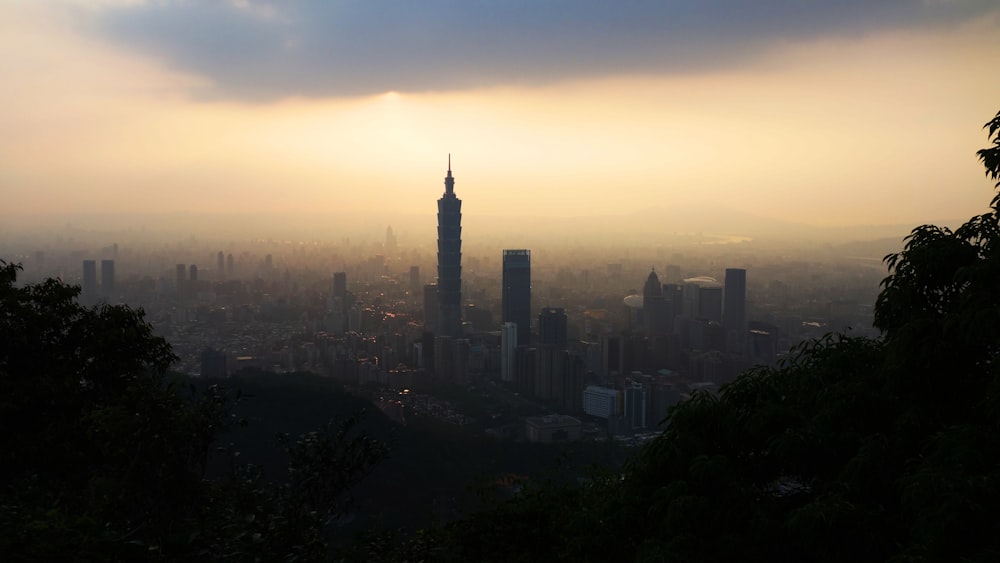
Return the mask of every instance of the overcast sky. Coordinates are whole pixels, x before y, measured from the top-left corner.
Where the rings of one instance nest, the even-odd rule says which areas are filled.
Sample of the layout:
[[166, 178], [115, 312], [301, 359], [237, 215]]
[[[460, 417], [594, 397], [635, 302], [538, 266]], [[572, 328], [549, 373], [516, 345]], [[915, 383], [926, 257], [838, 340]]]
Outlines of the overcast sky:
[[0, 190], [6, 213], [180, 211], [203, 212], [434, 212], [449, 151], [467, 214], [587, 215], [669, 205], [723, 205], [755, 214], [816, 224], [914, 223], [979, 214], [993, 196], [973, 153], [987, 142], [982, 126], [1000, 107], [1000, 4], [994, 0], [847, 0], [842, 2], [701, 0], [489, 0], [357, 1], [54, 0], [0, 2], [0, 131]]
[[211, 78], [213, 94], [241, 99], [270, 99], [296, 95], [332, 96], [461, 89], [500, 85], [538, 85], [562, 80], [639, 73], [695, 73], [736, 68], [752, 64], [757, 57], [795, 43], [826, 38], [854, 40], [887, 31], [944, 31], [998, 12], [995, 0], [846, 0], [834, 2], [787, 0], [549, 0], [414, 0], [284, 1], [270, 2], [176, 1], [144, 3], [97, 11], [87, 23], [87, 31], [121, 46], [151, 55], [175, 68]]

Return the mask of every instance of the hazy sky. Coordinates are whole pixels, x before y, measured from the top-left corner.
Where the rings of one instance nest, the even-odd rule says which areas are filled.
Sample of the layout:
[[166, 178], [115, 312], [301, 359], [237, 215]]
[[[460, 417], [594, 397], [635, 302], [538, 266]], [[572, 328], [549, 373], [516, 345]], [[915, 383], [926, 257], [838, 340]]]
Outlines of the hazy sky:
[[341, 1], [105, 0], [2, 0], [0, 15], [0, 214], [57, 212], [364, 213], [424, 213], [433, 218], [449, 153], [467, 218], [488, 214], [591, 215], [679, 205], [724, 204], [750, 213], [817, 224], [913, 223], [965, 217], [984, 211], [993, 191], [973, 153], [988, 142], [982, 126], [1000, 107], [1000, 3], [993, 0], [849, 0], [838, 2], [775, 0], [353, 0]]

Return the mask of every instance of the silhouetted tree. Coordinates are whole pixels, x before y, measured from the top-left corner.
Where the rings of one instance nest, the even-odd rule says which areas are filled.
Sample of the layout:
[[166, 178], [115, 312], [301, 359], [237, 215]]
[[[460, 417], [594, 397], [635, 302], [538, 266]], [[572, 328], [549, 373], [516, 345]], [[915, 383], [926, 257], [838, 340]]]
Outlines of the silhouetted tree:
[[216, 385], [200, 393], [165, 371], [176, 358], [165, 340], [154, 335], [142, 311], [122, 306], [83, 307], [76, 302], [80, 289], [51, 279], [39, 284], [17, 285], [18, 265], [0, 261], [0, 433], [0, 554], [4, 561], [277, 560], [318, 560], [326, 557], [326, 526], [344, 510], [343, 494], [384, 455], [384, 446], [357, 431], [355, 418], [284, 442], [290, 461], [288, 482], [278, 484], [262, 479], [260, 469], [233, 464], [231, 473], [215, 481], [203, 478], [209, 452], [217, 433], [231, 423], [230, 395]]

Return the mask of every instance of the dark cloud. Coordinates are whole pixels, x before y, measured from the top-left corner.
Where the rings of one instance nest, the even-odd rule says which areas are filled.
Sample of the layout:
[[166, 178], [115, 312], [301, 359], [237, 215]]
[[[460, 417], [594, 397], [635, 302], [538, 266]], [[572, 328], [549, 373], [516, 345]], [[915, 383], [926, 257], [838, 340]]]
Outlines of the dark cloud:
[[739, 63], [778, 41], [795, 41], [811, 37], [857, 35], [884, 29], [945, 26], [996, 14], [1000, 8], [995, 0], [842, 0], [838, 2], [797, 0], [472, 0], [286, 0], [246, 2], [163, 0], [142, 5], [106, 8], [90, 23], [92, 31], [115, 42], [163, 59], [176, 68], [206, 76], [213, 82], [212, 95], [245, 99], [270, 99], [288, 96], [342, 96], [397, 91], [441, 90], [504, 84], [542, 83], [570, 78], [634, 72], [690, 71]]

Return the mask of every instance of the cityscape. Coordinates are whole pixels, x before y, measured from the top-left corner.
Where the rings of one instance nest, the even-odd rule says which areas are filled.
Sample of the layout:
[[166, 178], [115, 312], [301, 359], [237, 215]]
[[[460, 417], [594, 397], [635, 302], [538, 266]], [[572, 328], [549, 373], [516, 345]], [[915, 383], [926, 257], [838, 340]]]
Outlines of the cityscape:
[[1000, 554], [1000, 391], [1000, 72], [1000, 4], [993, 0], [790, 2], [786, 0], [540, 1], [52, 0], [0, 4], [0, 235], [0, 559], [6, 561], [444, 562], [999, 561]]
[[[306, 371], [334, 378], [377, 402], [394, 418], [403, 422], [420, 389], [430, 383], [492, 389], [532, 402], [534, 413], [482, 431], [514, 439], [544, 442], [624, 438], [656, 432], [669, 407], [698, 390], [715, 390], [754, 365], [775, 366], [795, 344], [840, 330], [873, 337], [872, 305], [885, 269], [873, 248], [867, 256], [850, 256], [856, 246], [846, 245], [828, 258], [756, 255], [751, 238], [720, 245], [699, 240], [672, 252], [663, 247], [622, 249], [615, 258], [546, 252], [544, 264], [531, 249], [502, 248], [491, 256], [463, 253], [463, 243], [475, 242], [475, 231], [463, 230], [462, 209], [449, 154], [443, 194], [437, 203], [437, 241], [401, 240], [387, 224], [383, 241], [350, 245], [258, 240], [215, 251], [197, 239], [145, 248], [109, 240], [90, 250], [31, 250], [26, 246], [13, 256], [24, 264], [26, 280], [55, 276], [81, 286], [81, 304], [126, 304], [143, 309], [158, 333], [168, 339], [181, 359], [174, 369], [194, 377], [224, 378], [245, 370], [287, 373]], [[442, 417], [471, 422], [476, 415], [441, 407]]]

